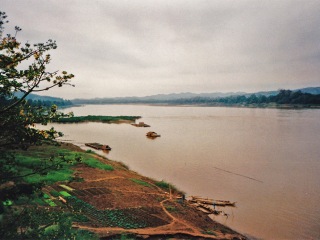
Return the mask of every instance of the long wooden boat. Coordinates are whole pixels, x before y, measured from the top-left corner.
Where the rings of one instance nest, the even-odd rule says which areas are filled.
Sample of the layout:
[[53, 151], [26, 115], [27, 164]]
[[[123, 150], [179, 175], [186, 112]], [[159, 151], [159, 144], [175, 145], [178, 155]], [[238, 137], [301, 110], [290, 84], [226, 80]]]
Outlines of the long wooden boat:
[[227, 200], [216, 200], [207, 198], [203, 198], [195, 196], [191, 196], [190, 202], [199, 203], [210, 205], [217, 206], [235, 206], [236, 202], [231, 202]]
[[97, 143], [85, 143], [85, 147], [86, 146], [99, 150], [111, 150], [111, 147], [109, 145], [105, 145]]

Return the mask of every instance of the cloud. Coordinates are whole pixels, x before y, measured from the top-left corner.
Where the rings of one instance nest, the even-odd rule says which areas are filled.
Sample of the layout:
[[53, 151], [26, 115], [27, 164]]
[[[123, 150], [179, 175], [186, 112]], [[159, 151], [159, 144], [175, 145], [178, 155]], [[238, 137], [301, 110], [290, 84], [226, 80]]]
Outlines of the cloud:
[[164, 0], [152, 1], [143, 0], [135, 1], [64, 1], [60, 0], [42, 1], [37, 0], [25, 1], [19, 0], [13, 1], [3, 0], [2, 9], [7, 12], [13, 25], [20, 25], [24, 30], [19, 37], [26, 41], [44, 41], [49, 38], [57, 39], [59, 48], [53, 55], [52, 67], [58, 69], [67, 69], [76, 75], [76, 88], [71, 91], [63, 89], [53, 93], [61, 97], [68, 93], [68, 98], [77, 97], [84, 93], [88, 97], [126, 96], [189, 91], [196, 92], [227, 91], [249, 91], [308, 86], [315, 86], [319, 84], [320, 60], [320, 32], [318, 27], [320, 23], [320, 1], [303, 1], [287, 0], [279, 1], [220, 1], [216, 0], [208, 1], [168, 1]]

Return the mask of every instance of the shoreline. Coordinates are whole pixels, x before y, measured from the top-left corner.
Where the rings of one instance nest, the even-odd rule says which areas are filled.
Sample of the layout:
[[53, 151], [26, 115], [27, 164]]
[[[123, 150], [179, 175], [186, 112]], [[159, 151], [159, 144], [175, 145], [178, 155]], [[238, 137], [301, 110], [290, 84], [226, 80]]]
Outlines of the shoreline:
[[320, 109], [320, 105], [308, 105], [296, 104], [292, 105], [288, 104], [268, 104], [264, 105], [252, 104], [247, 105], [239, 104], [211, 104], [213, 105], [207, 104], [180, 104], [162, 103], [156, 104], [158, 103], [99, 103], [101, 104], [97, 103], [94, 104], [90, 103], [86, 103], [84, 104], [76, 104], [72, 106], [68, 106], [71, 108], [72, 107], [79, 107], [87, 105], [134, 105], [162, 107], [218, 107], [235, 108], [239, 108], [260, 109], [270, 109], [291, 110], [295, 110]]
[[[185, 201], [179, 202], [178, 198], [182, 192], [175, 189], [170, 191], [157, 186], [157, 181], [128, 169], [123, 163], [109, 159], [94, 152], [93, 156], [101, 161], [113, 166], [116, 170], [111, 172], [113, 176], [110, 176], [110, 172], [106, 173], [102, 173], [96, 169], [86, 169], [86, 173], [77, 174], [77, 177], [82, 177], [85, 181], [80, 184], [70, 182], [68, 185], [75, 189], [81, 188], [85, 185], [87, 186], [93, 183], [91, 187], [103, 186], [103, 182], [113, 192], [114, 187], [117, 194], [124, 194], [127, 202], [123, 203], [121, 199], [114, 201], [113, 206], [122, 209], [130, 209], [138, 207], [136, 206], [147, 208], [156, 208], [157, 212], [156, 216], [166, 221], [159, 225], [151, 227], [134, 229], [122, 229], [109, 227], [75, 224], [74, 227], [94, 232], [104, 239], [113, 236], [121, 236], [118, 234], [133, 234], [137, 237], [147, 237], [164, 236], [176, 237], [178, 239], [183, 239], [187, 236], [192, 239], [247, 239], [244, 235], [240, 234], [226, 226], [215, 221]], [[66, 143], [62, 142], [62, 147], [75, 151], [86, 152], [83, 148], [72, 143]], [[113, 179], [120, 179], [115, 183], [116, 187], [111, 185], [108, 181]], [[97, 204], [98, 200], [96, 202], [91, 199], [90, 205]], [[152, 196], [154, 195], [162, 199], [155, 200]], [[102, 174], [104, 177], [109, 174], [109, 177], [101, 180]], [[115, 193], [108, 196], [112, 199]], [[155, 219], [151, 225], [159, 221]], [[104, 208], [98, 203], [97, 207]], [[84, 172], [83, 166], [80, 172]], [[138, 179], [132, 183], [132, 179]], [[147, 217], [154, 215], [150, 213]], [[181, 234], [182, 238], [178, 238]], [[131, 178], [130, 184], [128, 183]]]

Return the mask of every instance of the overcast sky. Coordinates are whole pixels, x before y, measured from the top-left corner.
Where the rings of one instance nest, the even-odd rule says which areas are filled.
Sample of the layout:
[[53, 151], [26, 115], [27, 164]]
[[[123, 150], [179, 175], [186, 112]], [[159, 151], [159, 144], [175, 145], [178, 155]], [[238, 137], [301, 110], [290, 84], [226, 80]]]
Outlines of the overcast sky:
[[6, 12], [10, 22], [6, 27], [5, 33], [12, 32], [15, 25], [21, 26], [22, 30], [17, 37], [19, 41], [42, 42], [52, 38], [57, 41], [58, 49], [52, 52], [53, 61], [49, 67], [53, 70], [66, 70], [76, 76], [73, 82], [77, 87], [65, 87], [51, 90], [45, 94], [70, 99], [78, 97], [91, 98], [96, 97], [143, 96], [161, 93], [199, 92], [214, 92], [245, 91], [250, 92], [283, 88], [293, 89], [310, 86], [320, 86], [320, 1], [306, 0], [257, 0], [253, 1], [237, 0], [232, 1], [224, 0], [183, 0], [130, 0], [126, 1], [116, 0], [109, 1], [83, 0], [0, 0], [0, 10]]

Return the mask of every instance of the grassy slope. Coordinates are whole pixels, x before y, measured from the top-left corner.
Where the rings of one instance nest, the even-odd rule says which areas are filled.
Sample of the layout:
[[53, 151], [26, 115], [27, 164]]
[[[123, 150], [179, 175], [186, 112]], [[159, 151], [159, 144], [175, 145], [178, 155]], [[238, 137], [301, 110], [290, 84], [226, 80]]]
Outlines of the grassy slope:
[[107, 164], [101, 162], [95, 158], [89, 153], [82, 152], [78, 152], [69, 150], [55, 146], [49, 145], [51, 146], [41, 146], [31, 149], [27, 151], [19, 151], [16, 157], [22, 166], [18, 169], [21, 173], [21, 175], [25, 175], [31, 173], [30, 167], [35, 167], [41, 165], [45, 166], [46, 162], [50, 164], [50, 159], [55, 159], [52, 161], [56, 162], [60, 161], [63, 156], [69, 163], [62, 162], [59, 169], [51, 171], [47, 175], [36, 174], [25, 177], [26, 181], [31, 183], [44, 182], [48, 184], [51, 184], [58, 181], [67, 181], [73, 179], [73, 173], [72, 166], [78, 163], [75, 159], [80, 158], [81, 162], [91, 167], [100, 169], [108, 171], [112, 171], [113, 167]]
[[[43, 181], [49, 184], [59, 181], [68, 181], [73, 179], [73, 172], [77, 163], [74, 159], [81, 157], [82, 163], [90, 167], [80, 171], [87, 188], [94, 188], [98, 186], [93, 183], [87, 182], [87, 178], [92, 179], [98, 178], [106, 175], [102, 171], [98, 171], [93, 168], [97, 168], [109, 171], [110, 182], [114, 178], [121, 184], [116, 186], [108, 185], [111, 194], [110, 203], [115, 196], [117, 201], [113, 204], [112, 209], [104, 210], [99, 210], [90, 203], [72, 196], [68, 198], [69, 205], [73, 208], [72, 212], [62, 210], [57, 213], [63, 216], [69, 216], [73, 222], [85, 222], [89, 220], [85, 217], [93, 212], [97, 215], [97, 219], [107, 226], [121, 227], [127, 229], [143, 228], [150, 225], [150, 220], [149, 216], [153, 216], [155, 210], [154, 206], [161, 206], [160, 202], [165, 198], [161, 197], [164, 192], [158, 189], [157, 186], [167, 192], [177, 190], [174, 186], [163, 181], [156, 181], [140, 176], [133, 172], [127, 170], [121, 163], [113, 162], [109, 162], [112, 166], [100, 161], [90, 152], [85, 152], [75, 148], [71, 144], [67, 144], [69, 148], [54, 146], [41, 146], [35, 147], [27, 151], [20, 151], [17, 156], [19, 160], [24, 166], [19, 170], [27, 172], [27, 167], [33, 164], [37, 165], [51, 157], [58, 159], [62, 156], [71, 161], [70, 164], [63, 164], [62, 168], [44, 176], [37, 175], [28, 177], [25, 180], [29, 182], [38, 182]], [[211, 222], [209, 219], [203, 219], [199, 213], [192, 210], [188, 210], [188, 206], [180, 204], [168, 199], [164, 206], [171, 214], [175, 214], [180, 219], [188, 219], [189, 222], [194, 222], [203, 229], [208, 229], [223, 232], [224, 227]], [[54, 203], [61, 207], [65, 207], [55, 198], [63, 194], [54, 190], [46, 190], [47, 194], [40, 196], [33, 201], [33, 204], [47, 207]], [[72, 182], [71, 187], [80, 190], [83, 183]], [[166, 217], [157, 212], [160, 217], [153, 217], [155, 224]], [[137, 194], [136, 191], [141, 191], [141, 199], [135, 199]], [[30, 205], [29, 201], [26, 200], [19, 205]], [[85, 239], [92, 233], [84, 232], [85, 235], [83, 239]], [[56, 226], [52, 225], [47, 229], [50, 231]], [[93, 235], [86, 239], [95, 239]], [[128, 185], [133, 192], [128, 192]], [[48, 199], [49, 194], [54, 198]], [[92, 202], [99, 205], [99, 202]], [[143, 218], [139, 215], [143, 213]], [[77, 234], [79, 230], [74, 230]], [[91, 177], [95, 174], [95, 178]], [[80, 206], [80, 210], [76, 208]], [[138, 216], [135, 212], [139, 212]], [[145, 218], [149, 220], [145, 222]], [[112, 171], [114, 166], [115, 171]], [[143, 194], [146, 192], [150, 194]]]

